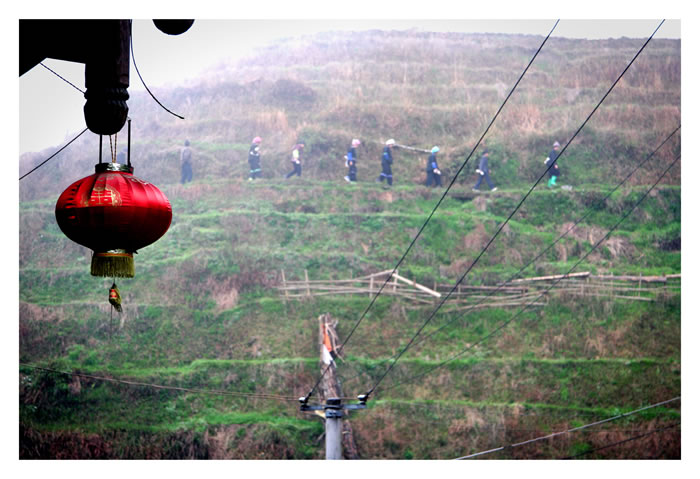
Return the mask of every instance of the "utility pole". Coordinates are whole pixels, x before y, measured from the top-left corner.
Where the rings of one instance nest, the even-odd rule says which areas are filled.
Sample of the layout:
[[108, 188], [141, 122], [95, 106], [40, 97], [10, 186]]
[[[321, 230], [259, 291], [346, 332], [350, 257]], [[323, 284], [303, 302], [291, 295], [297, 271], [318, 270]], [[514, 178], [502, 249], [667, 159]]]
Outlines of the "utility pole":
[[301, 411], [324, 411], [325, 425], [326, 460], [339, 460], [344, 458], [344, 450], [346, 458], [355, 459], [359, 458], [350, 423], [343, 420], [345, 410], [366, 409], [366, 396], [359, 396], [360, 404], [343, 404], [341, 388], [337, 379], [334, 359], [339, 353], [336, 348], [338, 340], [335, 330], [336, 323], [332, 322], [329, 313], [319, 316], [319, 340], [321, 352], [321, 367], [323, 376], [320, 386], [321, 396], [326, 398], [326, 405], [308, 405], [309, 395], [299, 399], [301, 406]]

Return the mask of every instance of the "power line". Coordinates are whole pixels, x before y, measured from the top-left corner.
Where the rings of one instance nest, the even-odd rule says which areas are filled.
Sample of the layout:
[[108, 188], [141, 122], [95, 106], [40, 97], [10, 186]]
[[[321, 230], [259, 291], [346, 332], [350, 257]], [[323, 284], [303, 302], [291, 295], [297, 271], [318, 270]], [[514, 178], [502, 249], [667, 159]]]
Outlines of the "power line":
[[680, 400], [681, 396], [664, 401], [629, 412], [617, 415], [609, 418], [559, 432], [509, 445], [472, 454], [456, 458], [456, 460], [470, 459], [471, 458], [509, 449], [551, 438], [561, 435], [585, 429], [612, 421], [667, 404], [671, 402]]
[[600, 200], [588, 208], [583, 216], [573, 223], [568, 229], [517, 272], [505, 281], [499, 284], [497, 288], [489, 293], [477, 303], [469, 307], [465, 312], [434, 330], [416, 342], [417, 345], [425, 341], [431, 337], [468, 313], [483, 303], [489, 298], [506, 286], [509, 282], [518, 277], [531, 265], [540, 258], [552, 248], [578, 225], [587, 218], [613, 194], [637, 171], [653, 157], [672, 137], [681, 128], [680, 124], [657, 148], [640, 163], [619, 183]]
[[85, 92], [71, 82], [66, 79], [56, 72], [44, 64], [44, 63], [40, 62], [40, 65], [51, 72], [58, 77], [64, 81], [83, 94], [85, 94]]
[[[388, 275], [386, 279], [372, 299], [369, 304], [340, 347], [342, 348], [348, 341], [374, 304], [393, 275], [402, 263], [428, 224], [454, 184], [459, 175], [466, 166], [469, 160], [493, 124], [538, 55], [560, 21], [558, 20], [531, 59], [526, 67], [501, 105], [484, 132], [476, 143], [474, 147], [454, 176], [447, 188], [423, 224], [394, 268], [391, 275]], [[305, 398], [307, 400], [317, 388], [330, 366], [328, 366], [323, 372], [315, 384]]]
[[[393, 368], [400, 358], [411, 345], [426, 326], [432, 320], [439, 310], [454, 292], [497, 237], [506, 225], [522, 205], [549, 170], [551, 164], [542, 174], [529, 190], [523, 197], [515, 208], [501, 225], [459, 280], [455, 284], [451, 290], [440, 302], [428, 318], [418, 330], [409, 342], [395, 358], [389, 367], [370, 389], [365, 395], [370, 395], [386, 376]], [[663, 20], [625, 68], [575, 133], [566, 144], [557, 157], [557, 159], [561, 157], [572, 142], [588, 122], [615, 87], [622, 77], [649, 43], [655, 34], [664, 22]], [[389, 279], [388, 277], [385, 284]]]
[[561, 458], [559, 459], [572, 459], [611, 447], [616, 446], [628, 442], [640, 439], [644, 437], [678, 427], [682, 424], [678, 423], [662, 428], [659, 428], [652, 431], [623, 440], [600, 447], [591, 449], [575, 455]]
[[144, 87], [156, 103], [169, 113], [179, 118], [184, 120], [184, 117], [173, 112], [164, 106], [153, 94], [145, 83], [139, 71], [135, 61], [133, 43], [133, 32], [130, 36], [130, 45], [132, 61], [136, 71]]
[[272, 399], [286, 401], [296, 401], [296, 398], [285, 396], [236, 392], [220, 390], [215, 390], [169, 386], [157, 384], [140, 382], [114, 378], [104, 377], [69, 371], [60, 371], [49, 368], [37, 366], [25, 363], [20, 363], [20, 366], [43, 371], [59, 374], [82, 377], [90, 379], [110, 382], [135, 386], [151, 387], [152, 388], [197, 393], [232, 396], [249, 398]]
[[[425, 372], [421, 374], [395, 384], [389, 387], [384, 390], [392, 389], [400, 385], [424, 376], [444, 366], [448, 363], [461, 356], [472, 348], [485, 341], [512, 322], [531, 305], [539, 300], [563, 279], [567, 278], [570, 273], [577, 267], [604, 241], [609, 237], [612, 233], [636, 208], [649, 194], [661, 180], [680, 159], [680, 154], [664, 171], [655, 182], [642, 196], [601, 239], [594, 244], [585, 255], [570, 268], [566, 273], [556, 280], [536, 298], [522, 308], [509, 319], [485, 336], [462, 351]], [[373, 388], [374, 389], [379, 383], [378, 381]]]
[[60, 149], [44, 161], [31, 170], [27, 173], [19, 178], [20, 181], [27, 176], [45, 164], [50, 160], [57, 155], [72, 143], [76, 140], [84, 133], [89, 129], [86, 128], [76, 136]]
[[[479, 301], [471, 306], [464, 312], [416, 341], [414, 347], [419, 345], [464, 316], [482, 304], [499, 291], [506, 286], [509, 282], [518, 277], [531, 265], [545, 254], [577, 226], [587, 218], [626, 182], [643, 166], [658, 153], [658, 151], [681, 129], [681, 124], [672, 132], [641, 162], [634, 167], [630, 173], [601, 199], [591, 206], [587, 208], [586, 213], [572, 224], [569, 228], [518, 271], [506, 280], [500, 283], [496, 289], [489, 292]], [[357, 374], [343, 380], [347, 381], [364, 374], [353, 366], [351, 366]]]

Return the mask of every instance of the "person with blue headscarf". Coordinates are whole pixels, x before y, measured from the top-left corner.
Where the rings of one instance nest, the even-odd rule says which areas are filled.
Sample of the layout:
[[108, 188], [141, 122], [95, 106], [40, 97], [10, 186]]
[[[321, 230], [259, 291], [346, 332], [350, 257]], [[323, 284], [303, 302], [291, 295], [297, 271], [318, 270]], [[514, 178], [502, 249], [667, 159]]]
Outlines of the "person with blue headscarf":
[[440, 150], [438, 146], [434, 146], [431, 150], [431, 153], [428, 159], [426, 166], [426, 172], [427, 176], [425, 185], [429, 187], [434, 183], [435, 186], [441, 186], [441, 172], [438, 166], [437, 161], [437, 154]]

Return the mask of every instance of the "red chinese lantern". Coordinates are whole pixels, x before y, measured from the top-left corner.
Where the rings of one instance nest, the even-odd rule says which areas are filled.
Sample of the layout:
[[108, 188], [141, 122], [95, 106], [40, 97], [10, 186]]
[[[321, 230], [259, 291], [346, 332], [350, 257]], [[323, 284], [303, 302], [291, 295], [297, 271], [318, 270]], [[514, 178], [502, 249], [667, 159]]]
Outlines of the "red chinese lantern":
[[155, 242], [167, 232], [172, 220], [172, 209], [167, 197], [155, 186], [133, 176], [133, 167], [116, 163], [100, 163], [95, 166], [95, 173], [72, 184], [61, 194], [57, 202], [55, 212], [58, 225], [66, 236], [77, 243], [93, 250], [91, 274], [95, 276], [118, 277], [134, 277], [133, 253]]

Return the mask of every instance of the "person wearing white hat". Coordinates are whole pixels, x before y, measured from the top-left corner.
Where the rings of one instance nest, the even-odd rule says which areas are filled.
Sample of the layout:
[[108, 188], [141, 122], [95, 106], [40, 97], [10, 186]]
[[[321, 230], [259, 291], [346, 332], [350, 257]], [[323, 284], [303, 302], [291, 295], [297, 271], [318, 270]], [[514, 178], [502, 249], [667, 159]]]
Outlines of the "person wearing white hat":
[[548, 169], [550, 177], [548, 184], [548, 188], [556, 187], [556, 181], [558, 176], [560, 176], [560, 170], [557, 161], [559, 155], [559, 151], [560, 145], [558, 141], [554, 141], [553, 148], [544, 162]]
[[439, 169], [436, 156], [439, 151], [440, 150], [438, 146], [434, 146], [431, 150], [431, 154], [428, 159], [426, 166], [426, 186], [430, 187], [433, 183], [437, 186], [441, 186], [441, 172]]
[[393, 185], [393, 179], [391, 166], [393, 162], [392, 149], [395, 144], [395, 139], [390, 139], [386, 141], [383, 151], [381, 160], [382, 170], [381, 175], [377, 178], [377, 182], [382, 182], [386, 179], [388, 187]]
[[257, 178], [261, 177], [260, 149], [261, 140], [260, 136], [256, 136], [252, 141], [249, 151], [248, 161], [249, 163], [249, 176], [248, 180], [251, 181]]

